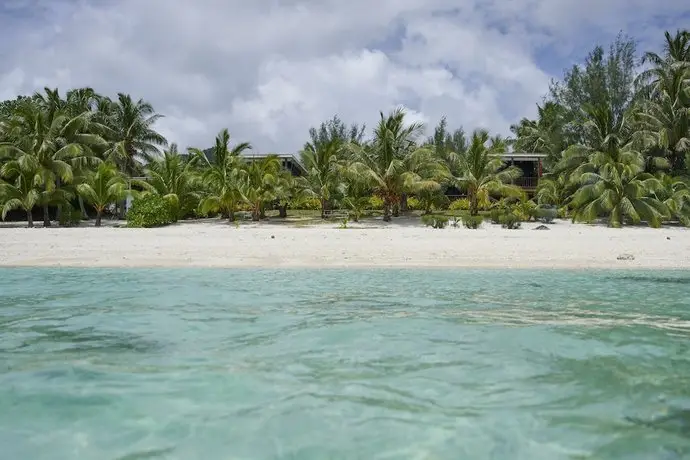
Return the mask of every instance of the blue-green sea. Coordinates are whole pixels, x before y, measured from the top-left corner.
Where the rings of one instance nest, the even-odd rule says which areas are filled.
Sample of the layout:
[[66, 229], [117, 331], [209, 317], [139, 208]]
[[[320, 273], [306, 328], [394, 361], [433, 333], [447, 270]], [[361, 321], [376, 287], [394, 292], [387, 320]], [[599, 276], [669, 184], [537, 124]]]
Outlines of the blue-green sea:
[[381, 270], [41, 269], [0, 269], [0, 460], [121, 459], [415, 459], [690, 459], [690, 272], [474, 270]]

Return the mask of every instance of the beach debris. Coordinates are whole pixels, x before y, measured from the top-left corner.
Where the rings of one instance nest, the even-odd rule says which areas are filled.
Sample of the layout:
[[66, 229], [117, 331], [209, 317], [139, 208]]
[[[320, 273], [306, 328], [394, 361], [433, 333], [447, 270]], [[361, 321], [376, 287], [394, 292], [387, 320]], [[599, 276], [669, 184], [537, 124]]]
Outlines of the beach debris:
[[545, 225], [540, 225], [536, 227], [535, 226], [534, 230], [550, 230], [548, 229], [550, 228]]
[[671, 240], [671, 237], [666, 237], [667, 240]]
[[635, 260], [635, 259], [634, 255], [630, 254], [622, 254], [617, 257], [617, 260], [621, 260], [628, 261]]
[[275, 239], [275, 235], [271, 235], [271, 239]]

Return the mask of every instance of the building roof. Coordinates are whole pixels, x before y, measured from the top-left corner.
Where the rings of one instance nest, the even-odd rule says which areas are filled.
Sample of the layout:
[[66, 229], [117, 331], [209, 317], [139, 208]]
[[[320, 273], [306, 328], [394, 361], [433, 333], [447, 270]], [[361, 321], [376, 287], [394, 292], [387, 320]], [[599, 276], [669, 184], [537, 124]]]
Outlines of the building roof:
[[513, 152], [501, 154], [501, 158], [505, 160], [532, 161], [538, 161], [539, 159], [543, 159], [547, 157], [547, 154], [539, 153], [514, 152]]

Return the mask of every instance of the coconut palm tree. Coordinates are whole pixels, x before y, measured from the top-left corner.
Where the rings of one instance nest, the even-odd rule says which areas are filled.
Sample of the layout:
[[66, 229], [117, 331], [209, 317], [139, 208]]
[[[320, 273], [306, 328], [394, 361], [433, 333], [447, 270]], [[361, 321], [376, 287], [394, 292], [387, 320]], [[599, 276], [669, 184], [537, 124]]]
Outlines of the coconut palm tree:
[[479, 213], [479, 201], [489, 199], [491, 195], [522, 198], [524, 194], [523, 189], [511, 184], [515, 179], [519, 178], [522, 173], [519, 168], [512, 166], [506, 167], [505, 162], [501, 159], [500, 154], [505, 152], [505, 144], [499, 139], [491, 139], [487, 130], [475, 130], [472, 134], [467, 152], [460, 159], [459, 169], [460, 175], [451, 179], [453, 185], [466, 192], [470, 203], [470, 215], [475, 216]]
[[114, 163], [108, 162], [102, 162], [95, 171], [88, 174], [83, 178], [83, 182], [77, 185], [77, 193], [88, 203], [93, 206], [97, 213], [96, 217], [95, 226], [100, 227], [104, 210], [110, 205], [125, 198], [127, 193], [127, 182]]
[[208, 190], [200, 204], [200, 210], [203, 215], [212, 212], [220, 212], [228, 217], [230, 221], [234, 221], [234, 216], [238, 205], [242, 200], [240, 189], [246, 174], [246, 161], [240, 156], [242, 152], [251, 149], [251, 145], [247, 143], [241, 143], [229, 150], [230, 136], [227, 129], [223, 129], [216, 138], [215, 144], [208, 154], [198, 149], [189, 149], [190, 153], [197, 158], [202, 170], [203, 181]]
[[157, 158], [147, 165], [145, 171], [146, 181], [133, 181], [147, 192], [159, 195], [169, 202], [172, 210], [178, 220], [187, 214], [198, 207], [200, 196], [200, 184], [197, 176], [196, 165], [199, 161], [200, 156], [194, 156], [188, 160], [179, 154], [176, 144], [171, 144], [170, 150], [166, 150], [161, 158]]
[[9, 182], [4, 182], [0, 181], [0, 203], [2, 203], [2, 219], [4, 220], [9, 212], [16, 209], [21, 209], [26, 212], [28, 227], [33, 227], [34, 223], [32, 213], [32, 209], [39, 203], [40, 199], [42, 180], [40, 172], [40, 166], [36, 158], [32, 156], [22, 156], [5, 162], [0, 168], [0, 176], [6, 179]]
[[416, 140], [424, 132], [424, 125], [420, 123], [405, 123], [405, 110], [398, 108], [386, 116], [381, 111], [379, 123], [375, 129], [373, 141], [366, 145], [351, 144], [349, 147], [353, 153], [353, 161], [349, 168], [361, 175], [367, 177], [374, 193], [383, 199], [384, 221], [390, 221], [393, 214], [393, 208], [399, 204], [402, 196], [407, 193], [412, 193], [431, 188], [439, 188], [438, 182], [432, 178], [443, 166], [435, 159], [433, 149], [417, 147]]
[[[644, 220], [656, 228], [669, 213], [667, 207], [654, 196], [654, 192], [664, 189], [661, 182], [649, 173], [645, 173], [645, 159], [641, 153], [633, 149], [630, 132], [626, 127], [626, 117], [614, 123], [611, 107], [605, 106], [589, 106], [584, 108], [588, 118], [584, 127], [593, 145], [589, 147], [584, 146], [571, 150], [577, 153], [577, 158], [584, 161], [572, 170], [571, 178], [580, 185], [570, 201], [573, 211], [573, 221], [581, 221], [590, 222], [599, 217], [608, 217], [611, 227], [620, 227], [626, 218], [636, 224]], [[566, 151], [565, 162], [570, 160]]]
[[341, 180], [341, 173], [343, 165], [342, 154], [346, 145], [338, 137], [321, 142], [314, 141], [306, 143], [300, 155], [302, 163], [306, 170], [306, 174], [297, 179], [297, 183], [304, 193], [320, 200], [321, 208], [321, 217], [325, 219], [327, 210], [331, 208], [331, 201], [338, 194], [338, 190]]
[[272, 201], [276, 198], [275, 189], [279, 185], [279, 181], [281, 166], [280, 159], [275, 155], [270, 155], [262, 158], [251, 160], [248, 165], [239, 189], [239, 193], [243, 202], [250, 206], [252, 210], [252, 221], [259, 221], [263, 214], [263, 210], [266, 203]]
[[159, 147], [167, 147], [167, 140], [154, 129], [154, 125], [163, 115], [156, 113], [152, 105], [142, 99], [134, 101], [129, 94], [118, 93], [117, 101], [102, 99], [97, 105], [100, 121], [108, 127], [107, 139], [112, 143], [104, 156], [115, 163], [121, 171], [130, 176], [140, 175], [146, 163], [150, 162], [160, 154]]
[[690, 178], [681, 176], [674, 176], [663, 173], [659, 175], [659, 179], [662, 185], [662, 189], [656, 189], [655, 196], [665, 205], [669, 212], [671, 218], [678, 219], [684, 226], [690, 226]]
[[39, 165], [43, 189], [40, 196], [40, 202], [43, 206], [44, 214], [44, 226], [51, 226], [47, 207], [52, 204], [62, 204], [68, 193], [60, 187], [73, 181], [76, 171], [96, 164], [100, 161], [94, 154], [92, 147], [105, 144], [100, 136], [85, 132], [85, 127], [88, 123], [87, 115], [70, 116], [56, 91], [46, 90], [46, 96], [38, 95], [17, 107], [6, 128], [12, 141], [0, 143], [0, 153], [15, 159], [28, 156], [34, 157]]

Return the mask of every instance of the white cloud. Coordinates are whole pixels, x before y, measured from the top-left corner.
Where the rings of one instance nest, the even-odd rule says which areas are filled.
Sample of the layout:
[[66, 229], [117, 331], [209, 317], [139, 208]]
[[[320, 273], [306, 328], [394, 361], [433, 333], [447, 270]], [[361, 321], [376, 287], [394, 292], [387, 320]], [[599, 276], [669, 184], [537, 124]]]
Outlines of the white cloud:
[[506, 134], [510, 122], [535, 113], [535, 105], [546, 90], [550, 76], [537, 63], [563, 68], [587, 53], [596, 41], [608, 41], [621, 29], [634, 35], [643, 30], [642, 46], [660, 44], [662, 27], [678, 27], [687, 8], [682, 0], [610, 0], [606, 2], [587, 0], [381, 0], [375, 4], [361, 0], [293, 0], [289, 1], [189, 0], [13, 0], [0, 5], [0, 26], [4, 32], [0, 44], [0, 97], [7, 98], [48, 86], [68, 87], [89, 85], [104, 93], [127, 92], [150, 101], [165, 116], [158, 127], [169, 139], [182, 145], [210, 146], [217, 131], [226, 126], [236, 140], [250, 140], [259, 150], [290, 151], [298, 149], [306, 139], [308, 128], [338, 113], [346, 122], [366, 122], [371, 128], [380, 113], [402, 104], [409, 108], [411, 118], [433, 124], [445, 113], [451, 126], [484, 127]]

